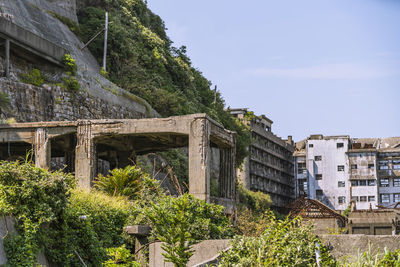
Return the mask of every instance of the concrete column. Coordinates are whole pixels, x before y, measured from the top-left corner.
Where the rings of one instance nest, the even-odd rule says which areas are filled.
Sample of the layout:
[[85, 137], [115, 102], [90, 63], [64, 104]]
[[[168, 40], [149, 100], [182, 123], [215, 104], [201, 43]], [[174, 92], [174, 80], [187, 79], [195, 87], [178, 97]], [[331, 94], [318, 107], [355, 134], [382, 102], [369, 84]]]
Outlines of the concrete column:
[[250, 163], [249, 156], [245, 158], [242, 164], [242, 165], [241, 169], [237, 169], [237, 177], [239, 181], [245, 188], [250, 189], [251, 184], [250, 177]]
[[51, 142], [48, 137], [47, 134], [47, 130], [43, 128], [38, 128], [35, 133], [34, 144], [35, 152], [34, 150], [35, 158], [35, 164], [36, 166], [41, 168], [48, 169], [50, 168], [51, 152]]
[[90, 189], [93, 180], [96, 174], [96, 167], [97, 161], [96, 150], [95, 146], [91, 132], [91, 122], [82, 122], [78, 124], [77, 133], [77, 144], [75, 152], [75, 176], [78, 182], [78, 187], [86, 189]]
[[210, 143], [210, 130], [209, 121], [204, 118], [193, 120], [190, 128], [188, 153], [189, 155], [189, 193], [198, 198], [204, 200], [208, 202], [210, 201], [210, 157], [211, 152]]
[[7, 39], [5, 41], [5, 75], [8, 79], [10, 76], [10, 41], [11, 40]]

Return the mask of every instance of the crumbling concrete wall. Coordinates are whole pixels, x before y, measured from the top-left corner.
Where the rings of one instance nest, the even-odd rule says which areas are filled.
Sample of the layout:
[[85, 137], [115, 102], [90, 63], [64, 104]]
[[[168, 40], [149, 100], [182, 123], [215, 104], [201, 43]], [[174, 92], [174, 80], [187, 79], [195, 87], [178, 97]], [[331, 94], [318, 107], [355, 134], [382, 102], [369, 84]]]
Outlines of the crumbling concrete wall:
[[314, 226], [314, 233], [317, 234], [328, 234], [333, 232], [337, 232], [341, 226], [339, 220], [335, 218], [317, 218], [319, 219], [314, 219], [310, 220], [304, 219], [304, 221], [308, 223], [312, 223]]
[[320, 237], [325, 244], [329, 247], [332, 254], [337, 260], [342, 257], [349, 256], [349, 260], [354, 259], [359, 253], [368, 252], [371, 248], [371, 253], [375, 256], [378, 252], [382, 253], [386, 247], [389, 251], [393, 251], [400, 248], [400, 236], [382, 235], [378, 236], [372, 235], [321, 235]]
[[[192, 266], [196, 266], [207, 263], [210, 263], [218, 257], [220, 252], [226, 250], [229, 246], [229, 239], [223, 239], [221, 240], [206, 240], [192, 246], [194, 253], [190, 259], [187, 265], [188, 267]], [[149, 257], [149, 267], [171, 267], [174, 265], [169, 262], [164, 262], [164, 257], [161, 253], [165, 253], [161, 247], [162, 242], [155, 242], [157, 243], [152, 243], [149, 247], [150, 252]]]

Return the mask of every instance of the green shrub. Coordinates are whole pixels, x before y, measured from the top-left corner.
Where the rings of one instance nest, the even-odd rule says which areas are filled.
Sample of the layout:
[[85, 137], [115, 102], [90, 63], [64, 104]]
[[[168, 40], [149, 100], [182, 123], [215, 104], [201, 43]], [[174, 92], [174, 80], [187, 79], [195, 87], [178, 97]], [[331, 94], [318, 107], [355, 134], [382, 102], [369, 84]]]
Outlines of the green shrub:
[[255, 237], [251, 237], [239, 236], [235, 237], [231, 243], [232, 248], [227, 251], [222, 253], [220, 266], [300, 266], [316, 266], [316, 258], [315, 251], [317, 248], [317, 244], [320, 244], [321, 258], [321, 266], [335, 266], [336, 262], [319, 240], [312, 232], [312, 227], [308, 225], [303, 225], [300, 218], [291, 219], [287, 217], [285, 220], [277, 220], [271, 211], [266, 214], [268, 221], [267, 226], [262, 235]]
[[38, 251], [44, 251], [47, 258], [53, 266], [83, 266], [77, 255], [78, 254], [88, 266], [101, 266], [109, 259], [107, 248], [117, 247], [126, 244], [132, 247], [132, 242], [127, 236], [123, 235], [123, 228], [127, 223], [129, 217], [138, 214], [134, 206], [124, 197], [111, 197], [103, 193], [94, 191], [82, 191], [74, 189], [74, 179], [72, 175], [59, 172], [51, 172], [36, 167], [30, 163], [8, 162], [0, 162], [0, 216], [9, 216], [15, 218], [18, 235], [8, 235], [4, 241], [9, 266], [34, 266]]
[[141, 180], [143, 176], [148, 176], [148, 174], [144, 173], [137, 167], [129, 165], [122, 169], [115, 169], [111, 170], [109, 176], [104, 176], [100, 174], [96, 179], [94, 183], [96, 188], [112, 196], [126, 196], [134, 200], [139, 194], [141, 189]]
[[34, 68], [25, 74], [20, 74], [20, 78], [21, 82], [31, 84], [37, 86], [41, 86], [43, 85], [45, 81], [45, 77], [43, 76], [42, 75], [38, 69]]
[[131, 166], [129, 165], [122, 169], [115, 169], [111, 170], [108, 176], [99, 175], [94, 182], [95, 188], [111, 196], [125, 196], [132, 200], [151, 201], [156, 201], [158, 197], [163, 197], [164, 195], [163, 191], [160, 186], [158, 181], [153, 179], [146, 173], [136, 166]]
[[63, 217], [59, 218], [58, 225], [51, 225], [59, 229], [50, 233], [47, 239], [46, 246], [46, 250], [48, 257], [55, 266], [81, 266], [80, 259], [76, 256], [76, 251], [88, 266], [101, 266], [108, 258], [106, 249], [109, 248], [123, 245], [125, 240], [122, 234], [123, 229], [130, 214], [133, 213], [132, 207], [126, 199], [119, 197], [111, 197], [100, 192], [92, 191], [87, 191], [75, 190], [71, 192], [70, 202]]
[[167, 196], [163, 198], [157, 203], [146, 209], [146, 214], [150, 220], [153, 228], [153, 236], [157, 239], [163, 242], [162, 249], [166, 252], [163, 254], [167, 261], [171, 262], [176, 266], [185, 266], [192, 254], [190, 246], [202, 240], [209, 239], [214, 239], [227, 238], [232, 236], [232, 229], [228, 220], [224, 213], [224, 207], [207, 203], [188, 194], [185, 194], [178, 198]]
[[100, 71], [100, 74], [104, 77], [108, 79], [109, 77], [109, 73], [105, 70], [104, 70], [103, 66]]
[[44, 240], [48, 229], [44, 226], [55, 222], [64, 212], [67, 202], [68, 191], [73, 186], [73, 176], [57, 172], [50, 172], [36, 167], [30, 163], [8, 162], [1, 161], [0, 164], [0, 216], [10, 216], [16, 219], [16, 227], [19, 234], [18, 236], [9, 235], [5, 240], [5, 248], [10, 266], [33, 266], [37, 254], [44, 246]]
[[76, 92], [80, 90], [80, 84], [77, 80], [77, 79], [71, 76], [67, 76], [69, 77], [64, 77], [62, 78], [64, 85], [68, 90]]
[[62, 59], [62, 62], [64, 66], [65, 71], [70, 73], [70, 76], [72, 76], [76, 75], [77, 69], [76, 61], [72, 57], [70, 54], [65, 54]]
[[107, 267], [141, 267], [141, 265], [135, 261], [134, 262], [134, 257], [126, 247], [124, 244], [123, 246], [114, 248], [109, 248], [107, 249], [107, 253], [110, 259], [109, 260], [105, 262], [104, 266]]
[[264, 213], [268, 210], [272, 203], [271, 199], [269, 195], [261, 192], [260, 191], [254, 192], [246, 188], [241, 184], [238, 185], [239, 202], [243, 205], [250, 209], [251, 209], [255, 212]]

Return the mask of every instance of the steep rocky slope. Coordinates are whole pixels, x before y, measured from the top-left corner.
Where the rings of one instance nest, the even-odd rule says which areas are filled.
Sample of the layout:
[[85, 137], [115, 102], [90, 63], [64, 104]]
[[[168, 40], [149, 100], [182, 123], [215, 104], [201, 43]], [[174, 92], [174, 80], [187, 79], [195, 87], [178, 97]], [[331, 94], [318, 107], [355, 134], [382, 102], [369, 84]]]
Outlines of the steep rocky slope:
[[[0, 78], [0, 84], [1, 90], [9, 95], [12, 108], [2, 113], [3, 117], [15, 117], [18, 121], [82, 119], [87, 118], [126, 118], [153, 117], [159, 115], [145, 100], [128, 93], [109, 81], [100, 74], [100, 68], [97, 62], [88, 49], [81, 50], [84, 44], [68, 27], [59, 20], [51, 15], [50, 11], [77, 22], [75, 0], [0, 0], [0, 14], [5, 14], [16, 24], [31, 32], [65, 48], [77, 62], [77, 77], [82, 89], [78, 92], [70, 92], [54, 84], [64, 75], [62, 70], [42, 62], [27, 62], [19, 58], [17, 54], [11, 54], [11, 67], [12, 79]], [[18, 80], [18, 74], [27, 72], [32, 68], [39, 68], [54, 83], [40, 87], [22, 84]], [[0, 62], [0, 69], [4, 69], [4, 57]]]

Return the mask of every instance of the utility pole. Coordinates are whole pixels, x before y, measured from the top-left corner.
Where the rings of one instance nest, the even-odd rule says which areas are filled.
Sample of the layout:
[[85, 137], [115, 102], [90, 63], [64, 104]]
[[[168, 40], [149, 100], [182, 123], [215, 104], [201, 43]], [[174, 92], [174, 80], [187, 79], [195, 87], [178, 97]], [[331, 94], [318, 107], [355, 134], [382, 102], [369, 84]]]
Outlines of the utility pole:
[[108, 29], [108, 12], [106, 12], [105, 15], [105, 32], [104, 47], [103, 64], [103, 70], [106, 71], [106, 61], [107, 49], [107, 45]]
[[217, 94], [217, 85], [215, 85], [214, 92], [214, 104], [216, 104]]

